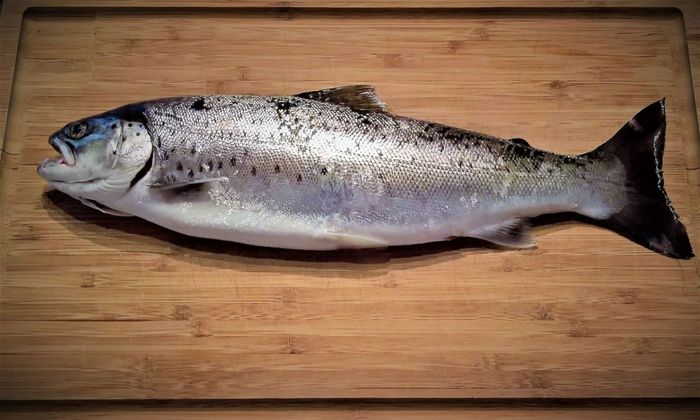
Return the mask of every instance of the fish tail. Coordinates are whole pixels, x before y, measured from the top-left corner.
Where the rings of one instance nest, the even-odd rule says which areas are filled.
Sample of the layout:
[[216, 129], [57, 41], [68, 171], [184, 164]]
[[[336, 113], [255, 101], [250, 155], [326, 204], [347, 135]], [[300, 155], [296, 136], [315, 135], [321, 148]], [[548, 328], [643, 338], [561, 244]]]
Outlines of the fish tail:
[[624, 200], [621, 208], [601, 220], [602, 224], [638, 243], [652, 250], [671, 257], [687, 259], [694, 256], [686, 229], [672, 207], [664, 186], [662, 166], [666, 127], [665, 98], [647, 106], [619, 130], [610, 140], [583, 156], [593, 159], [601, 159], [607, 162], [618, 161], [622, 163], [624, 182], [619, 183], [625, 191], [618, 191]]

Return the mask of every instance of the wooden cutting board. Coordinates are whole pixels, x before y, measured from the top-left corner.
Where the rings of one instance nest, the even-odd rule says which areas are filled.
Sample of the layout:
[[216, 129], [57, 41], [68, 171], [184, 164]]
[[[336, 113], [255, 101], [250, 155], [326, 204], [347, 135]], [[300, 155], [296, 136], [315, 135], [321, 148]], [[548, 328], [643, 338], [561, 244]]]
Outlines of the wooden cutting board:
[[558, 218], [533, 230], [540, 246], [528, 251], [500, 250], [465, 241], [374, 251], [319, 253], [273, 250], [184, 237], [140, 220], [102, 215], [48, 188], [35, 173], [36, 163], [53, 154], [46, 137], [64, 123], [123, 104], [162, 96], [223, 93], [286, 94], [343, 84], [372, 83], [393, 112], [508, 137], [524, 137], [537, 147], [565, 153], [579, 153], [594, 149], [646, 104], [666, 96], [668, 124], [664, 167], [667, 191], [698, 249], [698, 190], [687, 168], [697, 168], [697, 127], [682, 16], [670, 10], [478, 10], [194, 9], [165, 12], [146, 9], [33, 10], [24, 15], [5, 135], [0, 196], [3, 220], [0, 295], [0, 390], [3, 399], [99, 399], [385, 397], [700, 397], [700, 321], [698, 260], [680, 261], [657, 255], [607, 230]]

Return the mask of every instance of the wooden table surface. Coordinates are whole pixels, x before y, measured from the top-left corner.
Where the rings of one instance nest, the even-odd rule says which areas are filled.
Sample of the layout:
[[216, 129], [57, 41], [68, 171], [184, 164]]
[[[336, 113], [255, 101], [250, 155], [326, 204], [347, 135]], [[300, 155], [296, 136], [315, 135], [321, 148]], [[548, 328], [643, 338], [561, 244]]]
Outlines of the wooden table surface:
[[313, 253], [265, 249], [184, 237], [139, 220], [102, 215], [48, 188], [35, 173], [36, 163], [53, 154], [46, 136], [67, 122], [129, 102], [164, 96], [212, 93], [284, 94], [349, 83], [372, 83], [393, 112], [508, 137], [523, 137], [539, 148], [578, 154], [595, 148], [647, 103], [667, 97], [668, 130], [664, 167], [667, 190], [696, 247], [700, 223], [698, 207], [698, 132], [691, 68], [698, 56], [698, 29], [687, 21], [697, 7], [683, 3], [685, 16], [669, 8], [615, 9], [375, 9], [217, 8], [159, 9], [125, 8], [33, 9], [22, 16], [16, 61], [8, 44], [21, 2], [11, 1], [3, 8], [2, 57], [12, 57], [13, 71], [2, 61], [3, 105], [11, 88], [0, 173], [0, 206], [2, 223], [0, 281], [0, 392], [3, 400], [145, 399], [394, 398], [555, 398], [684, 398], [700, 396], [700, 288], [697, 259], [681, 261], [659, 256], [607, 230], [570, 220], [549, 217], [533, 230], [540, 246], [529, 251], [497, 250], [468, 240], [376, 251]]

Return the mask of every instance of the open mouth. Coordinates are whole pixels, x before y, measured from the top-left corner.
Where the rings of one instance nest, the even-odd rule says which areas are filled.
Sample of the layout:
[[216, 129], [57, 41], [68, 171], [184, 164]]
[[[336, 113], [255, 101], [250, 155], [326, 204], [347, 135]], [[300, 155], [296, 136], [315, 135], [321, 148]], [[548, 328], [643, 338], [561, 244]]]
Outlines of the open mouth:
[[72, 147], [68, 143], [63, 140], [54, 137], [50, 139], [49, 144], [57, 151], [62, 155], [54, 161], [60, 164], [66, 165], [71, 167], [76, 164], [76, 159], [74, 151]]

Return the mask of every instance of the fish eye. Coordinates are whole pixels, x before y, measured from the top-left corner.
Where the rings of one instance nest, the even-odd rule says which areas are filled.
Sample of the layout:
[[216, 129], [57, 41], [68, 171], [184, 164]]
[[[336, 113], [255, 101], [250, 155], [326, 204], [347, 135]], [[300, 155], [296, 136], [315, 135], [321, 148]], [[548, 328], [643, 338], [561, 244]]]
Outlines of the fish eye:
[[84, 136], [87, 130], [87, 124], [83, 123], [76, 123], [78, 124], [74, 124], [67, 129], [67, 135], [74, 139], [78, 139]]

